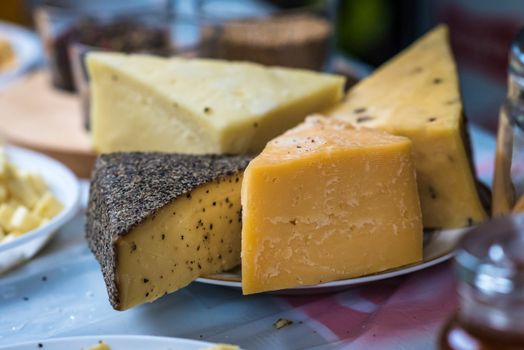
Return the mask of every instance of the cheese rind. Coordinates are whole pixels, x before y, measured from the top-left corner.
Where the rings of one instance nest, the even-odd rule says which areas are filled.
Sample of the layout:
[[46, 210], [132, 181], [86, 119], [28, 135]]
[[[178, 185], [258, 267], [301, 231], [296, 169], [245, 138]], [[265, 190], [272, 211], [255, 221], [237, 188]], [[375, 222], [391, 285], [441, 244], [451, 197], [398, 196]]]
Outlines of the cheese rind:
[[257, 64], [203, 59], [163, 58], [141, 55], [126, 55], [114, 53], [95, 53], [89, 55], [88, 59], [92, 96], [91, 121], [93, 144], [96, 150], [101, 153], [120, 151], [158, 151], [199, 154], [210, 153], [241, 154], [259, 152], [270, 139], [301, 122], [306, 115], [332, 106], [342, 98], [344, 81], [343, 77], [295, 69], [262, 66]]
[[487, 217], [478, 193], [474, 170], [472, 166], [469, 141], [463, 115], [457, 72], [448, 41], [448, 29], [444, 26], [439, 26], [352, 88], [347, 94], [345, 102], [328, 112], [329, 115], [350, 123], [355, 126], [381, 129], [394, 134], [409, 137], [413, 143], [414, 157], [424, 222], [424, 226], [430, 228], [449, 228], [465, 226], [484, 221]]
[[101, 265], [111, 302], [115, 309], [123, 310], [145, 302], [151, 301], [185, 286], [198, 277], [229, 269], [239, 264], [240, 248], [240, 188], [242, 173], [250, 158], [245, 156], [204, 156], [150, 153], [116, 153], [100, 156], [96, 163], [92, 181], [87, 217], [86, 234], [89, 245]]
[[421, 214], [409, 139], [373, 130], [356, 130], [342, 122], [314, 117], [270, 142], [261, 154], [252, 161], [245, 171], [242, 186], [243, 227], [242, 232], [242, 286], [244, 294], [322, 283], [328, 281], [365, 275], [416, 262], [422, 258], [422, 231]]

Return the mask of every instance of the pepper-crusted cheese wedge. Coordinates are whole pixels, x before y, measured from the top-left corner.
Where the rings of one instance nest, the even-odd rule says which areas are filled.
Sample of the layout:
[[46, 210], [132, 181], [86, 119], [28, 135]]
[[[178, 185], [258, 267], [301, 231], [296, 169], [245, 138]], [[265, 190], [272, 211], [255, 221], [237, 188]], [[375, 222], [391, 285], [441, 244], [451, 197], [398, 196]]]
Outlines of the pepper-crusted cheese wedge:
[[422, 259], [422, 222], [414, 167], [411, 156], [411, 143], [409, 139], [374, 130], [356, 130], [346, 123], [332, 119], [313, 117], [268, 143], [264, 151], [251, 162], [245, 171], [242, 186], [243, 227], [242, 232], [242, 286], [244, 294], [308, 285], [369, 274], [416, 262]]
[[245, 156], [204, 156], [152, 153], [115, 153], [101, 156], [96, 162], [91, 186], [86, 229], [88, 243], [101, 265], [111, 302], [115, 309], [124, 310], [136, 305], [151, 301], [185, 286], [198, 277], [230, 269], [240, 263], [241, 216], [240, 193], [242, 173], [250, 158]]
[[263, 66], [258, 64], [204, 59], [163, 58], [143, 55], [128, 55], [113, 53], [95, 53], [89, 55], [88, 60], [92, 96], [91, 121], [93, 144], [96, 150], [101, 153], [120, 151], [160, 151], [197, 154], [212, 153], [238, 154], [259, 152], [270, 139], [301, 122], [309, 114], [332, 106], [343, 97], [344, 77], [304, 70]]
[[413, 143], [415, 163], [424, 222], [424, 226], [430, 228], [448, 228], [459, 227], [481, 222], [487, 218], [478, 193], [475, 175], [472, 165], [469, 140], [465, 124], [456, 68], [448, 42], [448, 29], [444, 26], [439, 26], [380, 68], [376, 72], [353, 87], [348, 93], [344, 102], [328, 114], [357, 126], [381, 129], [394, 134], [409, 137]]

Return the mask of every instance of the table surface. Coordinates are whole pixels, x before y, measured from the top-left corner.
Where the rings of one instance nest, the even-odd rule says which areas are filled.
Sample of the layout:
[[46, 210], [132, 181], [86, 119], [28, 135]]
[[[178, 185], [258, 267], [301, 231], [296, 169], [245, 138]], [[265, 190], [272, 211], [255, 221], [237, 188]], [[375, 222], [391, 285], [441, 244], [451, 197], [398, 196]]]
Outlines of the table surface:
[[[361, 349], [365, 347], [397, 349], [434, 349], [439, 327], [456, 306], [454, 282], [449, 262], [412, 274], [329, 294], [295, 296], [261, 295], [243, 296], [239, 290], [197, 283], [151, 303], [123, 312], [115, 311], [110, 307], [99, 266], [84, 241], [83, 214], [82, 209], [73, 221], [66, 225], [54, 239], [32, 260], [0, 278], [0, 345], [30, 340], [41, 340], [53, 337], [85, 335], [128, 334], [170, 336], [239, 344], [246, 349]], [[493, 137], [473, 126], [472, 132], [477, 170], [482, 180], [487, 183], [491, 182], [493, 159], [495, 144]], [[272, 324], [281, 317], [294, 323], [277, 331]]]

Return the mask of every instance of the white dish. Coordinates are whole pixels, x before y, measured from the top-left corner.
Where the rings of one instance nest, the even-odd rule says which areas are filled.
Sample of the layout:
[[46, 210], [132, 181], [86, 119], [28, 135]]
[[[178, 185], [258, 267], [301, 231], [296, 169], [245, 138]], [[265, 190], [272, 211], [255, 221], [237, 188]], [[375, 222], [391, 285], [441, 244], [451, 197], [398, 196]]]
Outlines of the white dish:
[[104, 336], [87, 336], [60, 338], [39, 341], [27, 342], [15, 345], [4, 346], [0, 347], [0, 350], [33, 350], [37, 349], [52, 350], [84, 350], [95, 345], [101, 340], [110, 346], [111, 350], [200, 350], [215, 345], [212, 343], [186, 339], [177, 338], [146, 336], [118, 335], [108, 335]]
[[35, 33], [24, 28], [10, 23], [0, 21], [0, 37], [7, 40], [12, 46], [15, 52], [16, 60], [14, 67], [5, 71], [0, 73], [0, 89], [6, 84], [35, 66], [42, 62], [43, 58], [43, 52], [39, 38]]
[[0, 243], [0, 273], [5, 271], [22, 262], [26, 261], [36, 254], [55, 233], [62, 226], [70, 220], [76, 213], [78, 209], [80, 196], [80, 190], [78, 181], [73, 173], [66, 167], [60, 163], [44, 155], [35, 152], [12, 146], [5, 146], [9, 160], [19, 168], [34, 171], [41, 175], [48, 185], [51, 191], [61, 202], [64, 206], [62, 212], [52, 219], [45, 225], [29, 232], [6, 243]]
[[[424, 239], [423, 260], [419, 263], [398, 268], [371, 275], [355, 278], [340, 280], [314, 285], [276, 291], [271, 293], [282, 294], [309, 294], [329, 292], [354, 286], [382, 280], [407, 274], [434, 266], [453, 257], [455, 248], [458, 241], [469, 228], [461, 228], [463, 229], [443, 230], [436, 230], [424, 234]], [[241, 288], [241, 272], [239, 268], [230, 271], [195, 280], [199, 282], [214, 285], [236, 288]]]

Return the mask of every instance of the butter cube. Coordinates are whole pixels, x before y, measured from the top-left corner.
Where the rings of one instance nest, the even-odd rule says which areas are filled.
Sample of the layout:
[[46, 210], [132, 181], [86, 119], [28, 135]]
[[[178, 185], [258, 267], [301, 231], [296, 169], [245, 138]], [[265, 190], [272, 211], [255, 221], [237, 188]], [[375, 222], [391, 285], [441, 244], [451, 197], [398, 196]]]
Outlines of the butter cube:
[[3, 203], [5, 204], [0, 204], [0, 225], [4, 230], [9, 232], [11, 227], [10, 225], [11, 219], [16, 208], [16, 206], [9, 203]]
[[0, 185], [0, 203], [7, 201], [8, 197], [7, 187], [1, 184]]
[[40, 222], [39, 218], [33, 214], [29, 212], [27, 208], [22, 206], [18, 206], [12, 215], [9, 225], [14, 232], [18, 232], [23, 233], [27, 232], [39, 226]]
[[45, 194], [39, 199], [35, 205], [33, 213], [34, 212], [38, 217], [50, 219], [60, 213], [64, 206], [59, 202], [57, 198], [49, 192], [45, 192]]
[[25, 181], [21, 177], [15, 176], [10, 176], [7, 180], [7, 186], [9, 191], [12, 196], [20, 201], [25, 207], [31, 208], [35, 205], [38, 200], [38, 195], [32, 187]]
[[47, 190], [47, 186], [44, 180], [40, 175], [31, 172], [26, 174], [24, 179], [25, 179], [27, 183], [31, 186], [34, 191], [38, 196], [42, 196]]

